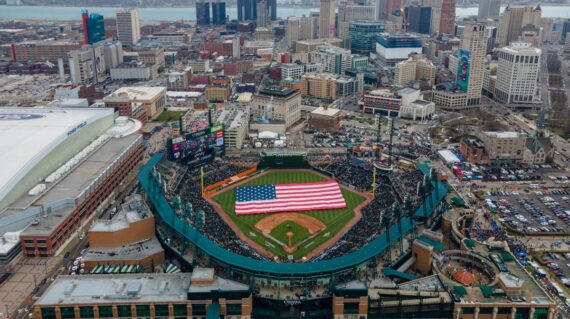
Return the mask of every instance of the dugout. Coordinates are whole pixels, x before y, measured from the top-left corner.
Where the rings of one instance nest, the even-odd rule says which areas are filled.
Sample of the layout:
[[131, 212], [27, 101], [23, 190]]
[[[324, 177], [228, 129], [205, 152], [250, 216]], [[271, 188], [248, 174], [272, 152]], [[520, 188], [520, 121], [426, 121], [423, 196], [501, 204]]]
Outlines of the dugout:
[[260, 162], [258, 165], [258, 169], [270, 168], [275, 169], [298, 169], [311, 168], [308, 162], [306, 152], [277, 151], [262, 151], [260, 154]]

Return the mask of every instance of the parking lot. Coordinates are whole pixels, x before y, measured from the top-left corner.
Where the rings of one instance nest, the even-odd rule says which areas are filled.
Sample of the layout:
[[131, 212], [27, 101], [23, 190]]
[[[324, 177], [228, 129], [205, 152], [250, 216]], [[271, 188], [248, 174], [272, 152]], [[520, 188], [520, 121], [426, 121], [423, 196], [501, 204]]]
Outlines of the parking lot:
[[499, 215], [499, 221], [517, 230], [527, 233], [570, 233], [570, 190], [563, 190], [541, 191], [538, 190], [527, 193], [523, 192], [513, 192], [497, 191], [489, 192], [490, 198], [487, 199], [488, 206], [495, 210]]

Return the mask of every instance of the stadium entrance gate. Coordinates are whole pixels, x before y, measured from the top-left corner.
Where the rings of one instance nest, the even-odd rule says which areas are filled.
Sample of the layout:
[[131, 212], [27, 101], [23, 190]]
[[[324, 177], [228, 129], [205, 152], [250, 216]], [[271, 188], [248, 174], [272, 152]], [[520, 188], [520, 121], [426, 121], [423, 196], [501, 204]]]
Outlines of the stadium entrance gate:
[[307, 154], [304, 152], [278, 151], [262, 151], [260, 154], [260, 162], [258, 165], [258, 169], [272, 168], [273, 169], [292, 169], [307, 168], [311, 168], [307, 160]]

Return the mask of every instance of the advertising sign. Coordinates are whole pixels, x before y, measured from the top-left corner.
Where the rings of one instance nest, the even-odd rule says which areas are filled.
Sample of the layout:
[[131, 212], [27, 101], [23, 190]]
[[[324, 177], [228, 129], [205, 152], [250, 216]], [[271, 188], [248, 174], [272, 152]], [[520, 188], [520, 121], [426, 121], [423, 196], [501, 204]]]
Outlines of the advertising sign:
[[192, 167], [200, 166], [212, 160], [217, 156], [223, 156], [225, 152], [224, 137], [224, 125], [216, 125], [218, 126], [211, 127], [195, 132], [183, 134], [178, 137], [169, 139], [167, 142], [167, 147], [169, 159], [175, 161], [180, 161], [185, 162]]
[[469, 65], [470, 57], [470, 52], [466, 50], [460, 50], [459, 55], [459, 61], [458, 66], [456, 83], [463, 92], [467, 91], [469, 77], [470, 63]]

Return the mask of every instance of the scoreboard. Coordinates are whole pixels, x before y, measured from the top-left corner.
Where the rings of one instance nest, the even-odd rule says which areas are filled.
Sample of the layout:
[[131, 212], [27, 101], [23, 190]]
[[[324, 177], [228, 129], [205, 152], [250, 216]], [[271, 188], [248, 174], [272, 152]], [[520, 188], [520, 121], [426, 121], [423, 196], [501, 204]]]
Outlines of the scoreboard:
[[200, 166], [211, 161], [216, 157], [225, 155], [224, 125], [216, 125], [191, 133], [183, 133], [178, 137], [167, 139], [167, 150], [169, 159], [173, 161], [185, 162], [192, 167]]

